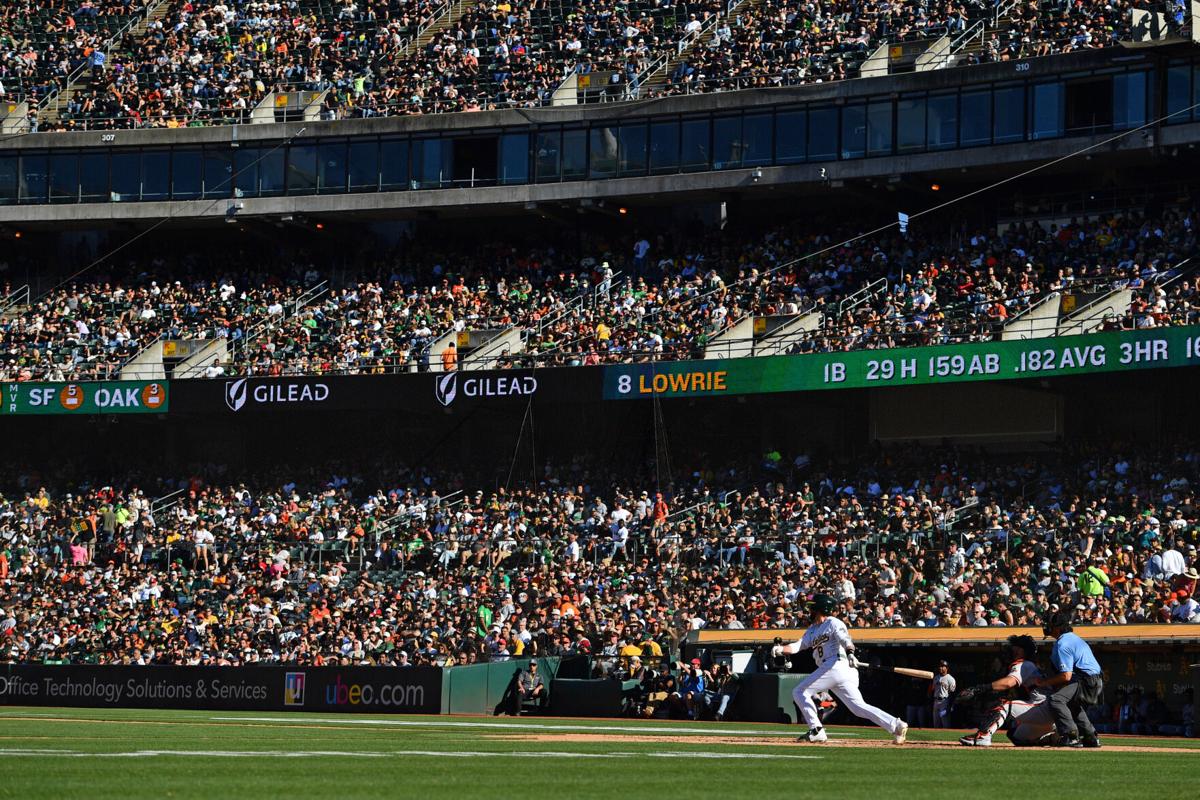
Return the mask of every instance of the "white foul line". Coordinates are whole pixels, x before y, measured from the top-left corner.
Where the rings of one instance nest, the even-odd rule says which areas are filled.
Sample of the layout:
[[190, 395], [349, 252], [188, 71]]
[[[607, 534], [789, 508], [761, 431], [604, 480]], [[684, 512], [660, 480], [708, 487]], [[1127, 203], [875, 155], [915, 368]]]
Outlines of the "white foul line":
[[[640, 733], [650, 735], [660, 733], [700, 735], [716, 735], [751, 738], [764, 737], [796, 737], [800, 732], [766, 731], [751, 731], [723, 728], [670, 727], [654, 725], [638, 726], [608, 726], [573, 724], [552, 724], [508, 722], [470, 722], [462, 721], [350, 719], [344, 718], [244, 717], [215, 716], [209, 717], [211, 721], [297, 723], [324, 723], [358, 725], [470, 728], [525, 729], [549, 731], [616, 732]], [[826, 728], [828, 736], [857, 737], [859, 733], [851, 732], [833, 731]]]
[[0, 748], [0, 755], [15, 757], [32, 757], [36, 756], [87, 758], [209, 757], [222, 758], [300, 758], [318, 756], [369, 758], [385, 758], [399, 756], [411, 756], [467, 758], [489, 757], [614, 759], [623, 759], [643, 757], [696, 759], [727, 759], [820, 760], [822, 756], [808, 755], [758, 754], [687, 752], [636, 753], [632, 752], [593, 753], [558, 751], [516, 751], [506, 752], [484, 751], [446, 751], [424, 750], [374, 751], [228, 751], [202, 750], [143, 750], [120, 752], [89, 752], [53, 749]]

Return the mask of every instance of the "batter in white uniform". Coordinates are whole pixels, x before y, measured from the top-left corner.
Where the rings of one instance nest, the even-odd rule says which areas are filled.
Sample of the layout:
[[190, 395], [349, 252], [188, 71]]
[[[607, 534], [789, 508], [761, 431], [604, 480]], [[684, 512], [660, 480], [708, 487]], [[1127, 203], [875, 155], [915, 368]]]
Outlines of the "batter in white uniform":
[[821, 725], [813, 695], [829, 690], [856, 716], [870, 720], [893, 735], [895, 744], [904, 744], [909, 726], [905, 722], [865, 702], [859, 689], [858, 662], [854, 655], [854, 645], [843, 622], [832, 615], [835, 608], [834, 600], [826, 595], [816, 595], [812, 601], [813, 623], [798, 642], [785, 646], [775, 645], [773, 655], [791, 655], [810, 648], [818, 667], [793, 690], [793, 697], [809, 727], [801, 741], [824, 742], [829, 738]]
[[1055, 744], [1055, 731], [1054, 720], [1046, 696], [1033, 683], [1043, 675], [1036, 664], [1036, 642], [1029, 636], [1012, 636], [1007, 640], [1006, 655], [1010, 663], [1009, 674], [991, 683], [973, 687], [960, 694], [960, 701], [991, 692], [1017, 694], [1013, 698], [1001, 700], [993, 706], [977, 732], [960, 738], [960, 745], [990, 747], [993, 734], [1007, 723], [1007, 735], [1015, 746], [1049, 746]]

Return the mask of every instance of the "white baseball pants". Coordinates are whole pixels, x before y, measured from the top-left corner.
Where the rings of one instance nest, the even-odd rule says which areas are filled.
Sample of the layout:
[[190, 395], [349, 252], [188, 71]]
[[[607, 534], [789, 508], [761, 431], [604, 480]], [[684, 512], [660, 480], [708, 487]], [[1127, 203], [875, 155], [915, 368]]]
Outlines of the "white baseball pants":
[[859, 689], [859, 675], [857, 670], [849, 666], [848, 662], [839, 660], [828, 665], [820, 667], [797, 685], [793, 691], [793, 698], [810, 728], [822, 727], [813, 695], [823, 691], [831, 691], [854, 716], [869, 720], [890, 733], [895, 733], [901, 721], [897, 718], [865, 702]]

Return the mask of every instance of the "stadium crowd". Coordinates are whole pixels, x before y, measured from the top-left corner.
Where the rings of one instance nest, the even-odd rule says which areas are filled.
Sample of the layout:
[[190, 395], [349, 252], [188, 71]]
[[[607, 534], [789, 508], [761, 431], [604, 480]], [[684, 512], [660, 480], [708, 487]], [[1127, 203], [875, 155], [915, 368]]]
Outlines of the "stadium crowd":
[[1104, 320], [1104, 327], [1127, 329], [1195, 323], [1200, 315], [1195, 283], [1178, 268], [1196, 248], [1196, 210], [1180, 208], [1147, 217], [1134, 213], [1053, 225], [1019, 224], [1004, 229], [882, 235], [834, 246], [856, 232], [843, 226], [790, 225], [767, 230], [711, 231], [699, 236], [679, 232], [570, 246], [495, 242], [452, 248], [437, 234], [401, 243], [388, 253], [373, 248], [351, 267], [338, 266], [341, 284], [302, 306], [291, 302], [335, 271], [304, 252], [285, 268], [213, 280], [194, 256], [179, 265], [156, 254], [146, 262], [128, 262], [97, 279], [66, 283], [29, 305], [0, 317], [0, 380], [112, 378], [133, 354], [157, 338], [228, 338], [236, 345], [224, 363], [212, 366], [208, 375], [361, 373], [426, 369], [440, 357], [431, 346], [447, 332], [519, 326], [526, 332], [523, 351], [504, 354], [496, 366], [575, 365], [700, 357], [712, 339], [745, 316], [819, 314], [819, 325], [791, 345], [797, 353], [985, 340], [995, 337], [1009, 320], [1053, 291], [1095, 292], [1124, 286], [1134, 291], [1127, 313]]
[[863, 61], [883, 43], [948, 36], [955, 40], [979, 23], [977, 47], [968, 40], [955, 60], [967, 64], [1014, 60], [1112, 46], [1130, 37], [1131, 4], [1087, 2], [990, 4], [979, 2], [948, 2], [873, 7], [839, 3], [817, 5], [781, 0], [741, 5], [714, 27], [688, 55], [673, 65], [663, 94], [693, 93], [821, 82], [856, 77]]
[[[97, 380], [118, 378], [121, 366], [158, 339], [202, 339], [225, 338], [236, 344], [255, 324], [283, 315], [291, 302], [302, 294], [304, 267], [295, 265], [216, 279], [195, 277], [191, 258], [163, 277], [156, 278], [136, 269], [118, 271], [126, 277], [71, 283], [56, 288], [28, 305], [9, 310], [0, 319], [0, 380]], [[153, 259], [161, 267], [161, 258]]]
[[13, 102], [27, 101], [33, 105], [66, 87], [70, 76], [77, 68], [105, 64], [105, 43], [125, 27], [142, 17], [150, 4], [147, 0], [84, 0], [80, 3], [61, 0], [10, 0], [0, 7], [0, 101]]
[[[71, 96], [53, 113], [34, 120], [39, 130], [190, 126], [247, 122], [252, 109], [273, 91], [325, 92], [322, 119], [435, 113], [549, 104], [554, 91], [571, 73], [593, 76], [627, 97], [797, 84], [855, 77], [863, 60], [883, 43], [961, 35], [978, 22], [984, 25], [976, 46], [964, 48], [957, 60], [967, 63], [1008, 60], [1110, 46], [1129, 36], [1131, 2], [1018, 3], [1005, 10], [979, 1], [880, 6], [836, 2], [817, 5], [778, 0], [751, 2], [635, 0], [625, 4], [555, 0], [477, 0], [476, 4], [417, 0], [296, 0], [286, 3], [251, 0], [168, 0], [145, 24], [118, 37], [120, 29], [155, 5], [144, 0], [89, 0], [80, 4], [46, 0], [22, 0], [0, 8], [0, 98], [38, 100], [65, 87], [69, 74], [82, 69]], [[666, 68], [666, 83], [650, 79]]]
[[[630, 464], [616, 477], [581, 459], [540, 469], [536, 482], [510, 485], [422, 468], [274, 467], [280, 475], [235, 476], [226, 467], [177, 482], [56, 485], [53, 477], [25, 469], [0, 497], [0, 633], [5, 661], [201, 664], [290, 663], [456, 664], [534, 654], [673, 658], [682, 635], [699, 628], [793, 628], [803, 625], [805, 599], [818, 591], [834, 595], [849, 626], [1035, 626], [1052, 607], [1073, 608], [1082, 624], [1200, 623], [1196, 598], [1200, 513], [1194, 492], [1200, 475], [1200, 446], [1182, 441], [1163, 446], [1077, 445], [1051, 457], [1006, 457], [949, 448], [881, 450], [850, 465], [769, 452], [756, 464], [701, 465], [664, 486]], [[158, 504], [151, 496], [178, 489]]]

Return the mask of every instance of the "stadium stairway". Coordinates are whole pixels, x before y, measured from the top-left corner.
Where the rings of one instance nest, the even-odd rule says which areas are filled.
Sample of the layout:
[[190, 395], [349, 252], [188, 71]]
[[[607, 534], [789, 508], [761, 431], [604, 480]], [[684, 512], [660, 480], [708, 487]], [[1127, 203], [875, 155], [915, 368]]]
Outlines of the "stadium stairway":
[[467, 10], [475, 6], [470, 0], [451, 0], [445, 4], [446, 13], [440, 15], [426, 27], [418, 31], [417, 36], [409, 42], [406, 48], [406, 53], [422, 53], [425, 48], [438, 34], [454, 25], [463, 15]]
[[[75, 93], [81, 88], [89, 84], [92, 79], [85, 64], [73, 73], [67, 85], [60, 92], [46, 99], [37, 112], [38, 119], [57, 124], [61, 113]], [[104, 52], [111, 57], [114, 51], [118, 51], [123, 40], [140, 41], [151, 23], [162, 20], [170, 10], [171, 4], [170, 0], [158, 0], [141, 19], [128, 28], [119, 31], [104, 43]]]
[[726, 9], [724, 15], [711, 17], [707, 24], [694, 36], [685, 36], [679, 40], [675, 56], [662, 59], [651, 65], [639, 80], [642, 92], [657, 90], [667, 83], [672, 72], [679, 63], [686, 60], [695, 50], [711, 40], [711, 34], [718, 21], [738, 13], [745, 13], [762, 4], [764, 0], [734, 0]]
[[1013, 10], [1017, 4], [1017, 0], [997, 0], [991, 20], [986, 20], [978, 36], [972, 36], [965, 42], [953, 49], [953, 60], [945, 66], [952, 66], [981, 60], [986, 46], [994, 34], [1000, 35], [1002, 40], [1005, 33], [1011, 29]]

